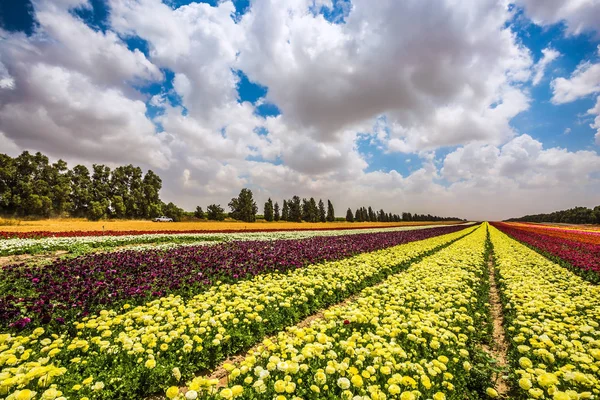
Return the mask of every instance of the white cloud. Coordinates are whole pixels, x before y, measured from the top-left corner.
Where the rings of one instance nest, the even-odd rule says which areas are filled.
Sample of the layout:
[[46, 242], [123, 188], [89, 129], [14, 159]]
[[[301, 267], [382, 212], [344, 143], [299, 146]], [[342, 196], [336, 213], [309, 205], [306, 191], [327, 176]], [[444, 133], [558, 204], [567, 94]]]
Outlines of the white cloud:
[[[557, 104], [568, 103], [590, 95], [600, 93], [600, 63], [592, 63], [588, 61], [580, 64], [572, 74], [570, 78], [556, 78], [551, 84], [553, 91], [552, 103]], [[600, 96], [598, 96], [595, 106], [587, 110], [587, 114], [595, 116], [595, 121], [589, 126], [597, 131], [595, 138], [596, 144], [600, 145]], [[598, 49], [600, 55], [600, 45]]]
[[558, 58], [561, 54], [557, 51], [551, 48], [546, 48], [542, 50], [543, 56], [534, 67], [534, 76], [532, 82], [534, 86], [539, 84], [544, 76], [545, 70], [551, 62]]
[[[239, 66], [252, 79], [269, 87], [268, 99], [279, 106], [289, 126], [306, 129], [313, 138], [325, 142], [335, 142], [346, 128], [385, 114], [397, 128], [390, 142], [390, 150], [411, 151], [464, 143], [486, 137], [499, 141], [513, 134], [508, 125], [508, 120], [528, 107], [527, 94], [512, 84], [527, 80], [530, 76], [531, 58], [528, 50], [517, 43], [514, 35], [505, 25], [510, 15], [504, 4], [493, 1], [460, 2], [408, 2], [386, 1], [370, 2], [355, 0], [344, 25], [329, 24], [321, 15], [316, 17], [305, 11], [306, 3], [302, 1], [286, 2], [261, 0], [253, 3], [253, 9], [241, 20], [247, 35], [239, 57]], [[493, 118], [495, 129], [481, 129], [481, 122]], [[453, 124], [455, 129], [445, 130], [446, 124]]]
[[595, 115], [595, 119], [594, 122], [589, 126], [598, 131], [595, 135], [595, 143], [599, 145], [600, 145], [600, 96], [598, 96], [595, 106], [587, 111], [587, 113], [591, 115]]
[[595, 64], [588, 61], [579, 65], [569, 78], [557, 78], [553, 80], [551, 85], [553, 90], [552, 102], [555, 104], [561, 104], [570, 102], [594, 93], [600, 92], [600, 63]]
[[[269, 196], [280, 201], [295, 194], [332, 199], [340, 216], [348, 206], [370, 205], [394, 212], [408, 211], [480, 218], [517, 216], [531, 198], [552, 198], [555, 206], [566, 199], [553, 185], [566, 185], [587, 200], [598, 194], [590, 188], [596, 183], [588, 168], [598, 168], [596, 153], [548, 149], [528, 136], [516, 137], [509, 120], [528, 108], [531, 100], [524, 83], [532, 79], [537, 84], [555, 55], [549, 48], [535, 67], [530, 54], [507, 25], [513, 16], [506, 3], [493, 0], [407, 2], [354, 0], [342, 24], [334, 24], [313, 13], [314, 8], [331, 7], [332, 2], [255, 0], [241, 20], [234, 18], [235, 8], [231, 1], [220, 1], [216, 7], [194, 3], [174, 9], [158, 0], [109, 0], [109, 30], [97, 32], [69, 12], [72, 7], [91, 7], [85, 0], [40, 0], [33, 3], [39, 26], [32, 36], [0, 32], [0, 145], [4, 151], [39, 150], [70, 161], [131, 163], [158, 169], [164, 185], [162, 197], [188, 208], [215, 202], [224, 205], [245, 185], [252, 188], [260, 205]], [[405, 174], [392, 170], [366, 172], [375, 159], [360, 153], [359, 137], [384, 152], [414, 153], [422, 161]], [[256, 115], [255, 105], [238, 101], [236, 69], [244, 71], [252, 81], [268, 87], [267, 96], [256, 103], [275, 103], [283, 114], [265, 118]], [[173, 88], [151, 96], [140, 93], [137, 87], [164, 80], [162, 68], [174, 72]], [[128, 49], [122, 38], [137, 36], [148, 42], [148, 55]], [[443, 146], [459, 146], [443, 160], [435, 159], [435, 150]], [[504, 192], [510, 193], [505, 205], [498, 202]], [[159, 112], [150, 119], [147, 104]], [[155, 122], [165, 129], [156, 134]], [[567, 89], [565, 93], [580, 93], [580, 89]]]
[[527, 15], [538, 25], [549, 25], [564, 21], [568, 34], [577, 35], [585, 32], [594, 31], [598, 32], [600, 17], [600, 1], [596, 0], [515, 0], [516, 4], [524, 7]]

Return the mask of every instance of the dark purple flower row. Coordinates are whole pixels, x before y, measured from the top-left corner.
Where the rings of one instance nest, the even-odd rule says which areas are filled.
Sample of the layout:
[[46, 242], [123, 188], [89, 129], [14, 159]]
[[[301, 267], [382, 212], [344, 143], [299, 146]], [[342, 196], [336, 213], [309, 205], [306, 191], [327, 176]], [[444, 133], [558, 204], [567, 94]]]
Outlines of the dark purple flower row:
[[493, 223], [492, 225], [517, 240], [533, 247], [539, 250], [543, 253], [557, 258], [553, 261], [565, 261], [571, 266], [579, 270], [584, 277], [589, 280], [596, 283], [600, 282], [600, 245], [576, 241], [533, 232], [517, 228], [504, 223]]
[[157, 297], [173, 293], [186, 297], [191, 296], [217, 281], [230, 282], [268, 272], [282, 272], [320, 262], [340, 259], [361, 253], [368, 252], [462, 230], [465, 226], [446, 226], [408, 231], [384, 232], [291, 240], [231, 242], [212, 246], [181, 247], [169, 250], [127, 251], [91, 255], [38, 267], [30, 267], [20, 263], [4, 267], [0, 281], [0, 326], [22, 328], [31, 322], [35, 325], [56, 321], [70, 320], [96, 310], [125, 302], [139, 303], [150, 297]]

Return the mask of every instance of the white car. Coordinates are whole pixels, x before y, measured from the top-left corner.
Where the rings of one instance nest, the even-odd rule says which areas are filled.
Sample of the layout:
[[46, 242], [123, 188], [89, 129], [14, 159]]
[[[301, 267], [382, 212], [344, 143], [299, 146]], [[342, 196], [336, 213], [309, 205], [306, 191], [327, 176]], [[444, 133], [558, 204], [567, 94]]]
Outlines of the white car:
[[173, 222], [173, 219], [165, 216], [161, 216], [153, 219], [154, 222]]

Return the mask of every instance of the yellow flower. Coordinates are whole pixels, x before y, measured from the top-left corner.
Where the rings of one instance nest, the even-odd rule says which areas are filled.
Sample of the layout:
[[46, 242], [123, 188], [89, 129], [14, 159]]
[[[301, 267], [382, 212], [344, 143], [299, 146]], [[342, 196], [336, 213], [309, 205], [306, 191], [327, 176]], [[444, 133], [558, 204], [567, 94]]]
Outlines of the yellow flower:
[[436, 392], [433, 397], [433, 400], [446, 400], [446, 397], [444, 393], [440, 392]]
[[406, 391], [402, 393], [400, 397], [401, 400], [416, 400], [416, 396], [411, 392]]
[[549, 373], [545, 373], [540, 375], [537, 378], [539, 384], [544, 387], [549, 387], [558, 384], [559, 381], [555, 374]]
[[526, 369], [534, 367], [530, 359], [526, 357], [521, 357], [519, 360], [519, 364], [522, 368]]
[[354, 375], [351, 379], [351, 383], [356, 387], [362, 387], [363, 385], [363, 380], [361, 376], [359, 375]]
[[166, 394], [167, 398], [172, 399], [176, 398], [179, 394], [179, 388], [175, 386], [171, 386], [166, 390]]
[[233, 393], [231, 389], [227, 388], [226, 388], [222, 390], [221, 389], [220, 396], [225, 399], [229, 399], [233, 397]]
[[144, 364], [146, 368], [151, 369], [155, 368], [156, 364], [156, 361], [153, 359], [148, 359]]
[[391, 384], [388, 388], [388, 392], [393, 395], [395, 395], [399, 393], [401, 391], [399, 386], [395, 384]]
[[274, 388], [277, 393], [281, 393], [285, 392], [286, 383], [282, 380], [277, 380], [274, 385]]
[[530, 396], [537, 399], [538, 398], [540, 398], [544, 396], [544, 391], [538, 388], [533, 388], [528, 391], [528, 392]]
[[242, 394], [244, 389], [243, 388], [243, 387], [239, 385], [236, 385], [231, 388], [233, 396], [236, 397]]
[[519, 379], [519, 385], [523, 390], [527, 390], [531, 389], [532, 385], [532, 383], [530, 379], [526, 378], [523, 378]]
[[569, 395], [567, 393], [558, 391], [554, 393], [553, 398], [555, 400], [569, 400], [571, 399]]
[[36, 392], [34, 392], [28, 389], [23, 389], [25, 390], [18, 391], [14, 393], [14, 398], [17, 400], [31, 400], [36, 394]]
[[498, 392], [493, 388], [489, 388], [489, 387], [486, 389], [486, 393], [489, 397], [494, 398], [495, 398], [499, 396]]

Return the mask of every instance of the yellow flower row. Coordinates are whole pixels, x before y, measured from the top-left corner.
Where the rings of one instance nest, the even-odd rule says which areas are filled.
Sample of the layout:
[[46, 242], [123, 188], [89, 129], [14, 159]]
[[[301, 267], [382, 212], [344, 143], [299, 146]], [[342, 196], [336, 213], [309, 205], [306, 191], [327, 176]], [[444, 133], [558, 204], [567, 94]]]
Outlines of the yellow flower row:
[[[105, 310], [72, 326], [72, 332], [60, 335], [47, 335], [41, 327], [28, 336], [0, 335], [0, 395], [8, 395], [7, 399], [36, 398], [53, 398], [54, 390], [66, 394], [71, 398], [105, 398], [103, 392], [156, 391], [202, 369], [211, 367], [224, 357], [256, 343], [266, 334], [292, 324], [326, 306], [335, 303], [399, 270], [413, 260], [476, 229], [472, 227], [462, 231], [371, 253], [362, 254], [348, 259], [301, 268], [286, 274], [267, 274], [233, 284], [218, 284], [187, 301], [177, 296], [168, 296], [134, 308], [125, 305], [121, 311]], [[43, 394], [52, 389], [51, 395]]]
[[210, 385], [206, 378], [198, 377], [188, 382], [187, 391], [181, 394], [175, 386], [165, 392], [170, 399], [220, 398], [261, 399], [404, 399], [465, 399], [470, 389], [472, 362], [477, 327], [484, 319], [485, 310], [478, 293], [486, 279], [484, 254], [487, 230], [482, 226], [470, 235], [413, 265], [404, 272], [391, 276], [379, 285], [365, 289], [356, 299], [346, 304], [333, 307], [324, 313], [324, 318], [316, 320], [308, 327], [291, 327], [279, 333], [275, 339], [266, 339], [238, 365], [227, 364], [229, 384], [218, 391], [205, 389]]
[[591, 284], [495, 229], [491, 228], [491, 235], [507, 321], [507, 328], [511, 343], [511, 357], [516, 390], [522, 398], [566, 400], [597, 398], [600, 394], [600, 287]]

